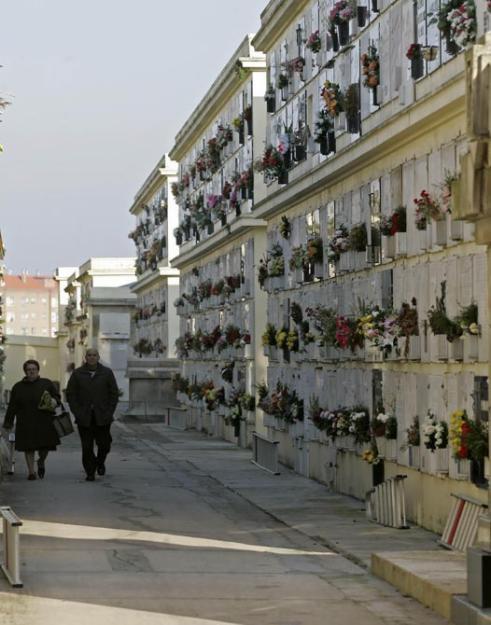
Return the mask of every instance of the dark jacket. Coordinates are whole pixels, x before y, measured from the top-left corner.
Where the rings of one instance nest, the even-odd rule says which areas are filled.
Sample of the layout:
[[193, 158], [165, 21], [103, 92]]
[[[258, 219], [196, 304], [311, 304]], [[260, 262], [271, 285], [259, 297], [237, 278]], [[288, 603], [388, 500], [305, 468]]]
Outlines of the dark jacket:
[[60, 398], [54, 384], [48, 379], [40, 378], [31, 382], [25, 378], [13, 386], [3, 425], [7, 429], [11, 429], [15, 419], [16, 424], [15, 433], [15, 446], [18, 451], [33, 451], [41, 449], [55, 450], [60, 441], [52, 422], [54, 413], [38, 409], [42, 394], [46, 391], [59, 402]]
[[97, 425], [106, 425], [112, 422], [114, 412], [118, 402], [119, 392], [115, 377], [111, 369], [98, 363], [94, 376], [86, 364], [74, 370], [68, 382], [66, 393], [68, 403], [78, 425], [85, 427], [90, 426], [93, 412]]

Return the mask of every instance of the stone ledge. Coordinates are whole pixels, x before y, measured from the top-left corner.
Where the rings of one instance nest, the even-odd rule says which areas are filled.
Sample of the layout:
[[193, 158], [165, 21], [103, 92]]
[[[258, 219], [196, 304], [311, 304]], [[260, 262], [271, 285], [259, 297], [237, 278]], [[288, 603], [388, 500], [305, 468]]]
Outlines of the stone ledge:
[[442, 550], [431, 552], [427, 551], [387, 552], [373, 553], [371, 560], [371, 569], [374, 574], [393, 585], [404, 594], [416, 599], [445, 618], [450, 619], [452, 612], [452, 603], [454, 595], [464, 595], [467, 591], [467, 575], [465, 554], [458, 552]]
[[491, 610], [482, 610], [470, 603], [466, 596], [458, 596], [453, 598], [452, 605], [452, 610], [451, 621], [456, 625], [491, 625]]

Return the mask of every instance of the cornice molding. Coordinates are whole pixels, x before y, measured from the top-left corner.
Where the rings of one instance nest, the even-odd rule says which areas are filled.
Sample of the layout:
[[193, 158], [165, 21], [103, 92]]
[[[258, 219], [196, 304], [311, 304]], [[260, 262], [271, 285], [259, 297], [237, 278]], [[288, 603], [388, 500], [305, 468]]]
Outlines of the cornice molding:
[[368, 132], [356, 144], [348, 146], [336, 154], [335, 159], [329, 159], [307, 171], [297, 179], [291, 180], [287, 186], [279, 188], [255, 205], [255, 216], [266, 219], [291, 208], [303, 201], [336, 184], [345, 178], [376, 164], [382, 158], [421, 136], [434, 132], [435, 128], [465, 113], [465, 88], [464, 73], [459, 73], [454, 80], [446, 83], [439, 91], [430, 93], [420, 101]]
[[252, 40], [252, 44], [255, 49], [266, 53], [274, 46], [278, 39], [282, 37], [284, 32], [304, 9], [309, 4], [310, 0], [272, 0], [266, 7], [261, 14], [261, 27]]
[[155, 284], [166, 281], [168, 278], [179, 277], [179, 270], [172, 267], [167, 266], [163, 267], [160, 267], [156, 270], [149, 270], [140, 276], [136, 283], [130, 286], [130, 290], [135, 293], [138, 293]]
[[224, 228], [209, 238], [204, 241], [194, 245], [190, 250], [185, 250], [178, 256], [171, 259], [172, 265], [180, 269], [191, 263], [195, 262], [202, 257], [208, 256], [212, 252], [216, 252], [220, 248], [243, 235], [250, 230], [261, 228], [265, 229], [267, 225], [266, 221], [259, 219], [255, 216], [242, 216], [236, 221], [231, 224], [229, 228]]
[[255, 52], [251, 45], [252, 35], [247, 35], [226, 65], [175, 137], [175, 143], [169, 154], [172, 159], [179, 162], [203, 133], [219, 112], [235, 93], [250, 77], [250, 72], [241, 77], [236, 70], [236, 65], [239, 61], [243, 68], [247, 69], [251, 72], [260, 71], [266, 71], [266, 60], [263, 54]]

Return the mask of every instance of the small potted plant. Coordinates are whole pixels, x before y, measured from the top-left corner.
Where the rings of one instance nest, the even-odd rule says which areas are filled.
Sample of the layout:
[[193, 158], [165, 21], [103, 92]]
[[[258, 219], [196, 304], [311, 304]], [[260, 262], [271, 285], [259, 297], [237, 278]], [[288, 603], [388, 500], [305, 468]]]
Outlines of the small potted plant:
[[276, 93], [274, 88], [272, 84], [270, 83], [265, 93], [265, 99], [266, 103], [267, 113], [274, 113], [276, 109]]
[[410, 60], [411, 64], [411, 77], [416, 80], [422, 77], [424, 73], [424, 61], [422, 53], [422, 48], [421, 44], [417, 43], [412, 43], [408, 49], [406, 53], [406, 57]]
[[378, 97], [377, 93], [380, 82], [380, 68], [378, 51], [376, 47], [370, 44], [367, 52], [362, 54], [361, 60], [362, 68], [362, 73], [364, 77], [363, 82], [364, 85], [372, 90], [372, 101], [374, 106], [378, 106]]

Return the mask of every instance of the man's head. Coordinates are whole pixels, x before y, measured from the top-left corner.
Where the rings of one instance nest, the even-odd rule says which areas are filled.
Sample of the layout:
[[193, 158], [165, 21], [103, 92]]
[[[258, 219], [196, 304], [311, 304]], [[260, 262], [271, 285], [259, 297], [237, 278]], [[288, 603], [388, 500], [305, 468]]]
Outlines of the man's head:
[[100, 358], [99, 354], [97, 350], [93, 348], [90, 348], [86, 351], [85, 356], [85, 361], [88, 367], [92, 369], [96, 368]]

